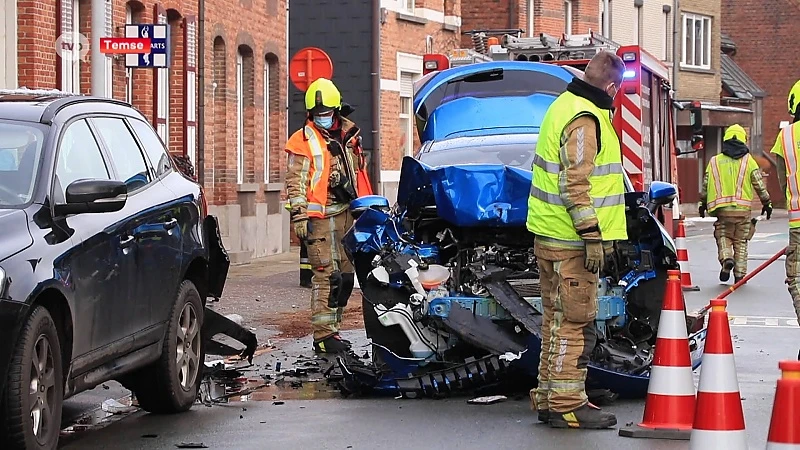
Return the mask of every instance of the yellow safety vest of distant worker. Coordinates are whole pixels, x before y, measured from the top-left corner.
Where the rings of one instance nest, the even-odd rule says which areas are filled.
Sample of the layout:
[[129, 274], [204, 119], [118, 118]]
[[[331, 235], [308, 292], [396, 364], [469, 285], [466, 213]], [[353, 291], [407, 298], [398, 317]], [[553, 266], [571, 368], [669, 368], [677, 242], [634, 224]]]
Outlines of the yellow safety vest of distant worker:
[[[540, 238], [556, 240], [566, 245], [583, 246], [583, 241], [576, 231], [574, 223], [560, 194], [559, 181], [561, 144], [559, 140], [565, 126], [580, 114], [592, 114], [600, 125], [601, 148], [595, 160], [595, 169], [589, 180], [591, 187], [590, 192], [603, 241], [627, 240], [623, 172], [620, 143], [608, 112], [599, 108], [591, 102], [567, 91], [554, 101], [549, 109], [560, 112], [545, 117], [540, 128], [540, 137], [533, 166], [533, 182], [528, 204], [527, 229]], [[577, 214], [591, 214], [591, 210], [575, 212]]]
[[726, 154], [725, 150], [711, 158], [706, 169], [706, 176], [708, 176], [708, 189], [706, 207], [708, 212], [713, 215], [720, 209], [729, 208], [750, 211], [754, 195], [753, 183], [751, 183], [751, 176], [754, 171], [761, 171], [755, 159], [747, 153], [747, 149], [744, 145], [747, 139], [745, 130], [738, 124], [732, 126], [727, 129], [723, 138], [723, 142], [738, 141], [743, 149], [744, 155], [738, 158], [733, 155]]

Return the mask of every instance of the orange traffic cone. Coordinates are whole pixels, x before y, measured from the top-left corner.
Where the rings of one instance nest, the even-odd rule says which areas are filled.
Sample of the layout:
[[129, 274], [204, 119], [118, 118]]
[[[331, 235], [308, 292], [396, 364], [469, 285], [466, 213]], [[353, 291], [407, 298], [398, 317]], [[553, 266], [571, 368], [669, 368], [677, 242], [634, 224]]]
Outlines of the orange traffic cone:
[[651, 370], [643, 419], [640, 425], [620, 428], [619, 435], [623, 437], [685, 440], [689, 439], [692, 428], [695, 406], [695, 390], [689, 346], [684, 303], [680, 282], [680, 271], [669, 270], [658, 330], [653, 364]]
[[781, 450], [800, 449], [800, 411], [800, 361], [794, 360], [787, 360], [779, 362], [779, 367], [782, 372], [782, 378], [777, 381], [777, 386], [773, 408], [766, 450]]
[[699, 386], [694, 417], [694, 423], [690, 440], [690, 450], [706, 450], [711, 448], [730, 450], [748, 450], [744, 418], [735, 365], [732, 342], [725, 300], [716, 299], [711, 301], [711, 308], [704, 352], [702, 360]]
[[686, 247], [686, 236], [684, 222], [685, 221], [681, 220], [678, 223], [678, 227], [675, 239], [677, 254], [677, 258], [681, 271], [681, 286], [684, 291], [698, 291], [700, 290], [699, 286], [693, 284], [689, 268], [689, 264], [688, 251]]

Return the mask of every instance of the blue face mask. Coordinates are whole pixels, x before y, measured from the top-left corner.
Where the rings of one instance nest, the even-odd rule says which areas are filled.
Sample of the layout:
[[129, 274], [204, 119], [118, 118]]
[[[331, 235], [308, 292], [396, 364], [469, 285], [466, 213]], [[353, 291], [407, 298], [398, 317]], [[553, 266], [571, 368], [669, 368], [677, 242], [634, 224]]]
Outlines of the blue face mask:
[[316, 116], [314, 117], [314, 121], [315, 125], [325, 129], [329, 129], [332, 127], [333, 123], [333, 117], [332, 115], [330, 116]]

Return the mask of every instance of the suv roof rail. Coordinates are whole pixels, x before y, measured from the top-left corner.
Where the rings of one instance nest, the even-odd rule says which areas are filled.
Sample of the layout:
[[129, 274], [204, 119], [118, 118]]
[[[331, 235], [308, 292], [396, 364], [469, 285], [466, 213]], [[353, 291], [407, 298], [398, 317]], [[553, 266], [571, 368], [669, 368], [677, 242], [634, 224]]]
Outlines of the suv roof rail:
[[53, 101], [46, 107], [40, 119], [40, 123], [50, 125], [55, 116], [63, 109], [69, 106], [82, 103], [96, 102], [97, 103], [105, 103], [128, 107], [132, 107], [129, 103], [111, 98], [99, 97], [73, 94]]
[[44, 97], [60, 97], [75, 96], [76, 94], [55, 89], [30, 89], [26, 87], [22, 87], [14, 89], [0, 89], [0, 96], [11, 95], [22, 95]]

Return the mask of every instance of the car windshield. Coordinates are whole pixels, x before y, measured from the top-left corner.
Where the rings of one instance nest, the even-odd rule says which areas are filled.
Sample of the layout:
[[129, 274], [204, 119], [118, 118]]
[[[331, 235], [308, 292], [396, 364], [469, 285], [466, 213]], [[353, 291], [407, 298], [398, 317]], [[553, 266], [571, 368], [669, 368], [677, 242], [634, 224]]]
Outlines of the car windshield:
[[40, 127], [29, 123], [6, 121], [0, 121], [0, 208], [23, 206], [32, 200], [36, 177], [41, 158], [44, 139], [44, 133]]
[[[433, 167], [458, 164], [501, 164], [531, 171], [538, 138], [538, 134], [511, 134], [509, 135], [494, 135], [475, 137], [458, 137], [435, 142], [422, 148], [416, 157], [422, 162]], [[632, 184], [626, 172], [623, 172], [626, 192], [633, 192]]]
[[532, 163], [536, 145], [536, 135], [496, 135], [492, 136], [468, 137], [453, 138], [435, 142], [420, 153], [419, 159], [426, 164], [434, 166], [457, 164], [501, 164], [531, 170]]

